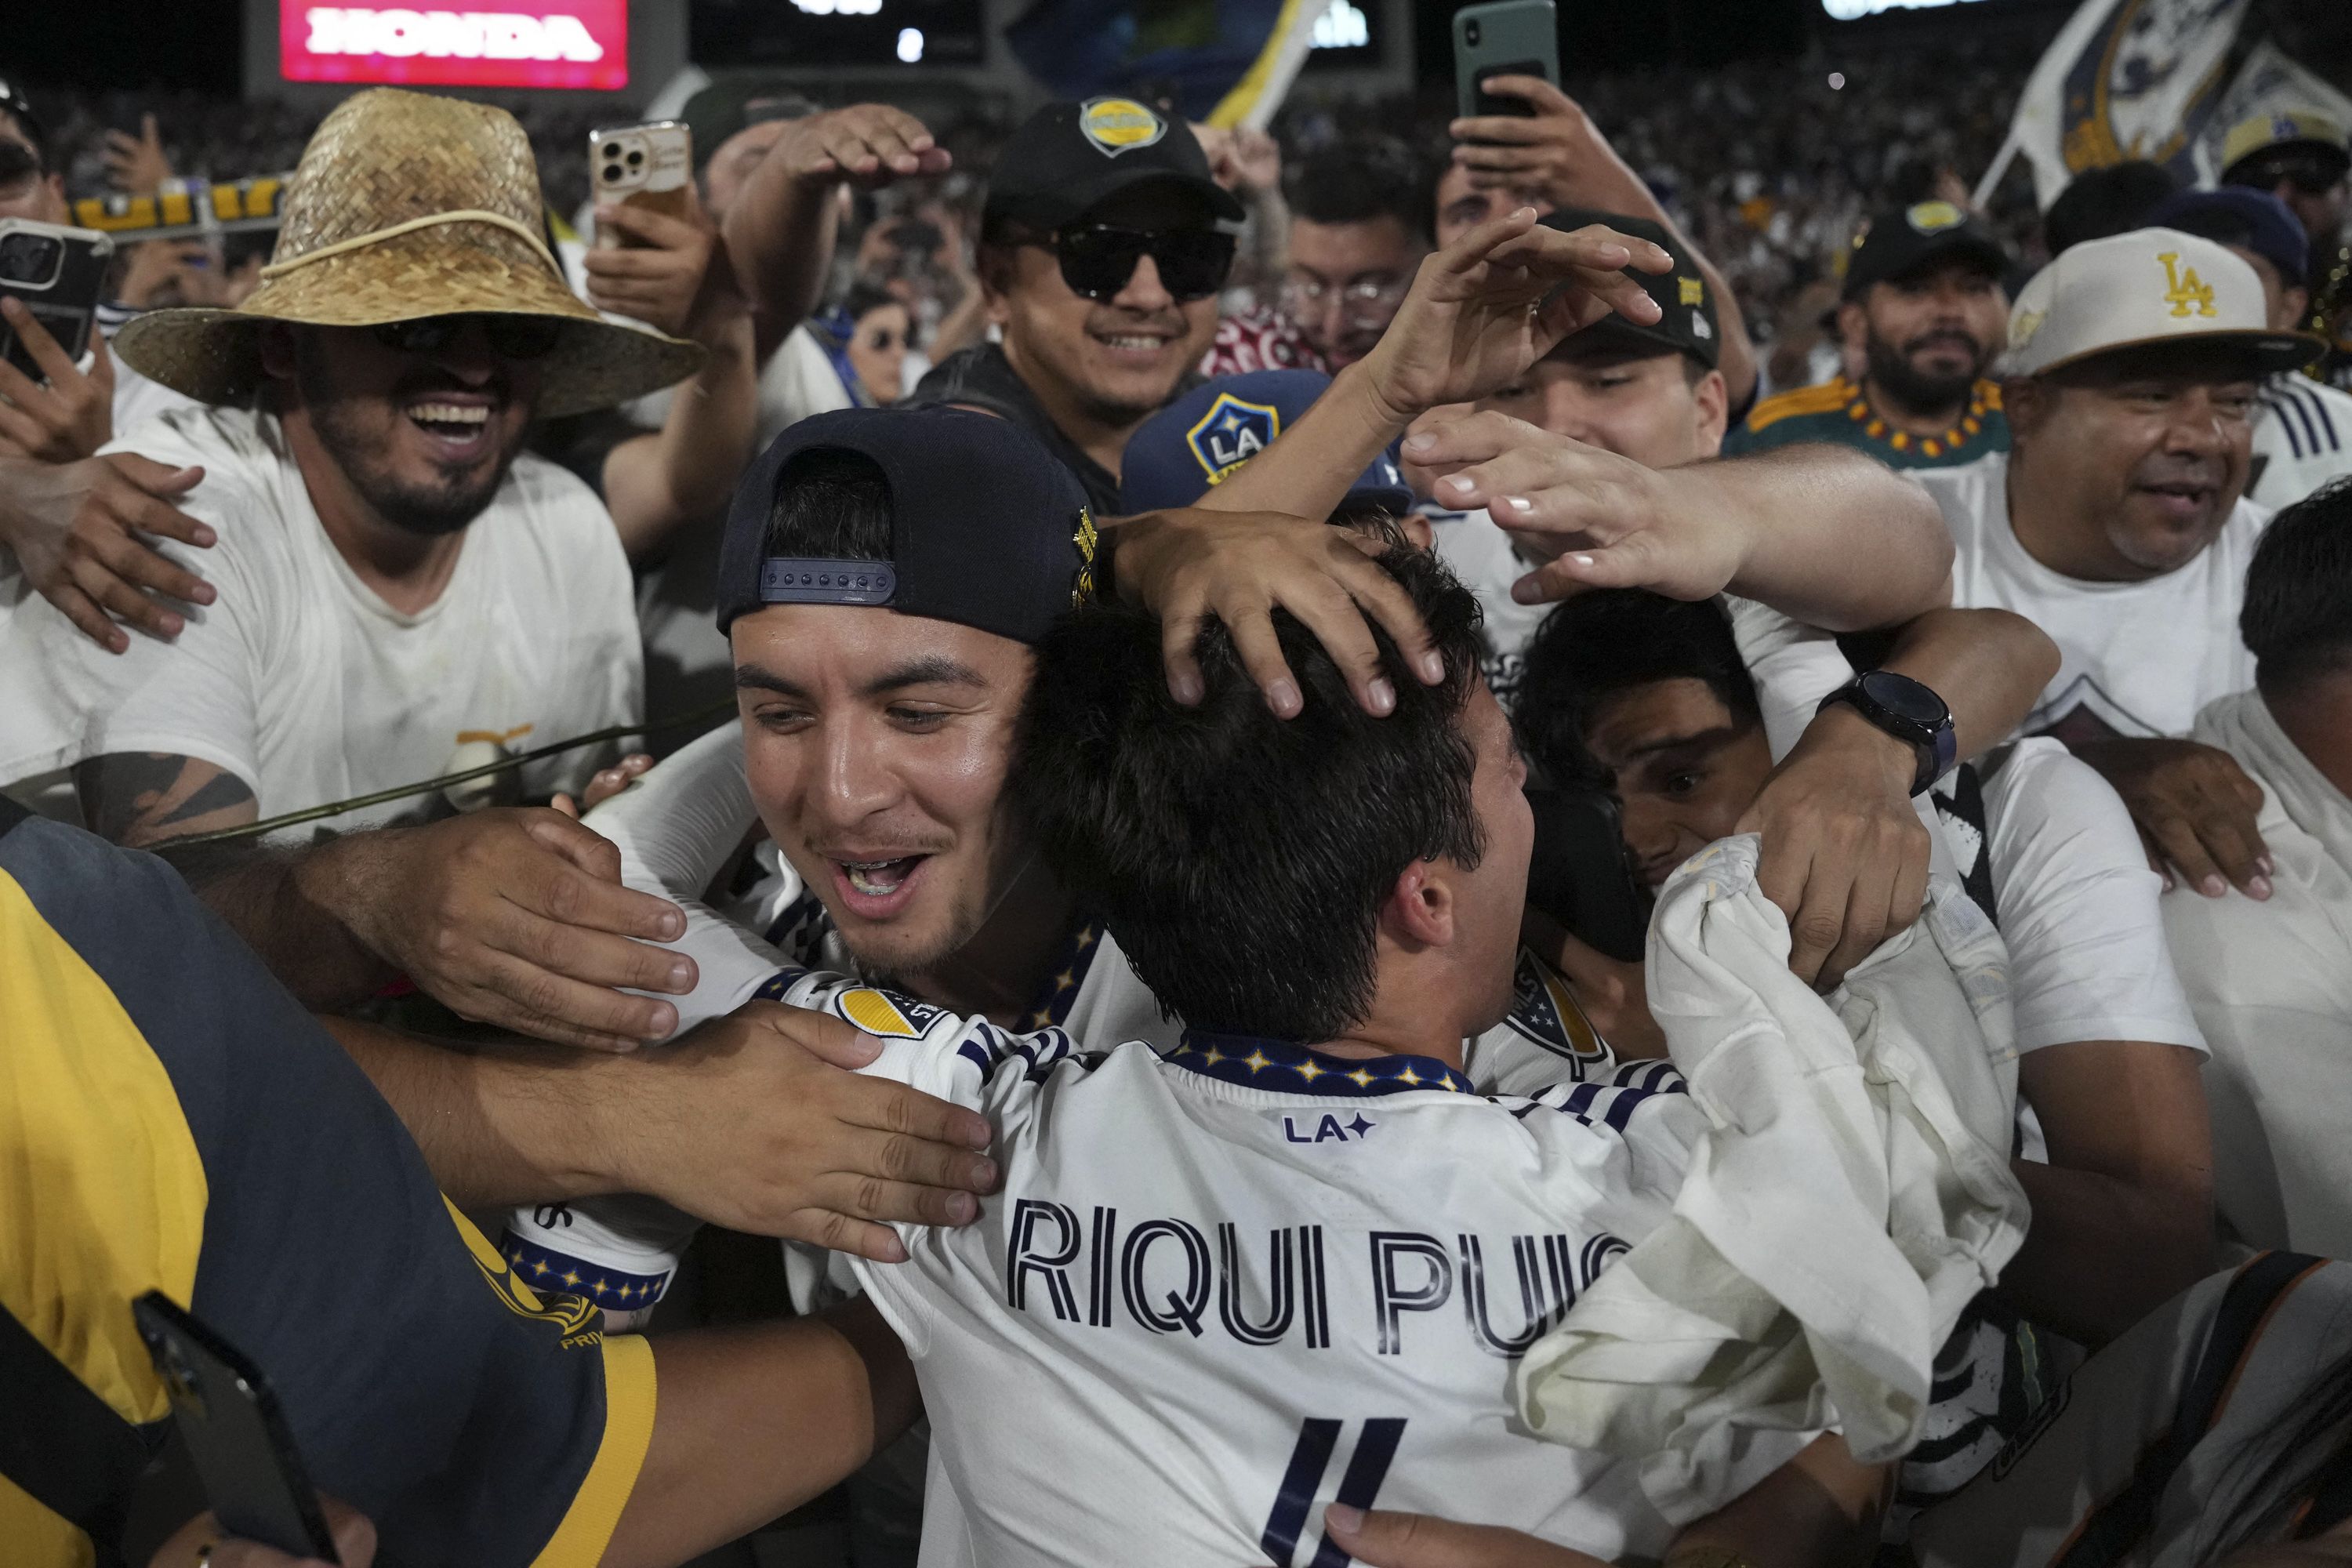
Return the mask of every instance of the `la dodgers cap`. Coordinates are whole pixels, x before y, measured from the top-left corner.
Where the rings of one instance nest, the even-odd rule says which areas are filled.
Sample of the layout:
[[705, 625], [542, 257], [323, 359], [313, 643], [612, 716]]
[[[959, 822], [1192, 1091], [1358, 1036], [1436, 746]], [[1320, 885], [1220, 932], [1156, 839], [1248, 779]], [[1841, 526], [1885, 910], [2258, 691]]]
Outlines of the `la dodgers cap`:
[[1214, 217], [1238, 224], [1245, 215], [1239, 201], [1213, 180], [1206, 156], [1189, 127], [1133, 99], [1097, 96], [1081, 102], [1059, 101], [1040, 108], [1014, 132], [993, 164], [984, 206], [985, 221], [1009, 218], [1049, 230], [1069, 224], [1113, 194], [1146, 183], [1169, 183], [1199, 195]]
[[[737, 617], [777, 604], [823, 604], [877, 607], [961, 624], [1030, 645], [1041, 639], [1058, 616], [1093, 594], [1096, 532], [1082, 488], [1066, 468], [1025, 428], [989, 415], [945, 406], [839, 410], [810, 416], [786, 428], [753, 464], [737, 489], [725, 526], [716, 597], [719, 628], [724, 633]], [[885, 478], [891, 513], [891, 548], [888, 559], [847, 560], [772, 556], [766, 549], [771, 517], [787, 467], [798, 457], [819, 450], [855, 453], [873, 460]]]
[[1540, 219], [1544, 226], [1570, 233], [1596, 224], [1657, 245], [1668, 254], [1675, 265], [1664, 274], [1628, 267], [1623, 273], [1647, 292], [1662, 310], [1656, 324], [1639, 323], [1613, 311], [1566, 338], [1554, 353], [1581, 353], [1596, 348], [1619, 346], [1653, 354], [1672, 351], [1689, 355], [1709, 370], [1717, 366], [1720, 355], [1719, 317], [1711, 288], [1689, 252], [1661, 225], [1643, 217], [1591, 209], [1563, 207]]
[[2220, 244], [2169, 228], [2152, 227], [2078, 244], [2063, 252], [2029, 282], [2011, 309], [2005, 372], [2029, 377], [2115, 350], [2173, 342], [2242, 343], [2260, 373], [2299, 368], [2324, 347], [2316, 337], [2270, 330], [2263, 288], [2252, 266]]
[[[1122, 458], [1121, 508], [1135, 512], [1192, 506], [1297, 422], [1330, 384], [1329, 376], [1304, 369], [1273, 369], [1211, 378], [1160, 410], [1132, 433]], [[1395, 460], [1384, 450], [1349, 489], [1343, 505], [1378, 506], [1400, 515], [1410, 510], [1414, 500]]]
[[1994, 279], [2004, 277], [2011, 264], [2007, 251], [1992, 233], [1963, 209], [1951, 202], [1933, 200], [1873, 216], [1856, 234], [1847, 262], [1842, 294], [1846, 300], [1855, 300], [1873, 284], [1900, 279], [1948, 259], [1974, 264]]
[[2245, 186], [2223, 186], [2217, 189], [2181, 191], [2166, 199], [2147, 215], [2148, 226], [2177, 228], [2227, 245], [2242, 245], [2270, 260], [2288, 286], [2302, 286], [2307, 277], [2309, 247], [2303, 224], [2283, 200], [2269, 193]]

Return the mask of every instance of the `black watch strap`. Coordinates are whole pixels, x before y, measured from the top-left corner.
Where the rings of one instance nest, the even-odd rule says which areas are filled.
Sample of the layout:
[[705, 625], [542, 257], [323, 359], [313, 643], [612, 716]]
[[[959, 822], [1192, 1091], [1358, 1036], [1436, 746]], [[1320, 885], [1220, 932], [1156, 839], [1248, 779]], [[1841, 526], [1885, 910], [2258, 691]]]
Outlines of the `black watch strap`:
[[1931, 689], [1910, 678], [1885, 670], [1867, 671], [1823, 699], [1816, 713], [1840, 703], [1849, 704], [1875, 727], [1913, 747], [1917, 761], [1909, 794], [1916, 799], [1955, 764], [1957, 750], [1956, 731], [1948, 707]]

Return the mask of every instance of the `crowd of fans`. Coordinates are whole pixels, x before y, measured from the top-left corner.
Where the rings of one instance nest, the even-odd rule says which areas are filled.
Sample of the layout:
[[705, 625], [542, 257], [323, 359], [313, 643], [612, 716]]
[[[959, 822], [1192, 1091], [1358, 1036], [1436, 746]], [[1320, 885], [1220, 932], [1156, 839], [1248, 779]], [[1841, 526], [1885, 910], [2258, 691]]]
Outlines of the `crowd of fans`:
[[[2027, 62], [1986, 50], [1790, 85], [1784, 65], [1580, 84], [1494, 78], [1529, 110], [1421, 128], [1394, 107], [1296, 108], [1269, 133], [1210, 129], [1113, 95], [957, 126], [730, 79], [687, 103], [693, 169], [674, 205], [592, 198], [586, 115], [371, 89], [322, 116], [0, 89], [0, 219], [62, 223], [69, 195], [290, 169], [273, 236], [128, 245], [79, 360], [16, 299], [0, 318], [37, 374], [0, 363], [0, 1543], [10, 1562], [282, 1565], [328, 1540], [257, 1542], [272, 1455], [207, 1455], [228, 1424], [184, 1422], [214, 1512], [150, 1473], [184, 1373], [142, 1343], [130, 1302], [160, 1290], [264, 1368], [341, 1562], [686, 1563], [827, 1498], [856, 1561], [1519, 1568], [2327, 1563], [2352, 1537], [2352, 1179], [2334, 1097], [2352, 1089], [2352, 397], [2328, 380], [2343, 299], [2352, 132], [2315, 106], [2230, 127], [2214, 189], [2137, 163], [2084, 172], [2046, 214], [1969, 201]], [[724, 1236], [785, 1243], [749, 1278]]]

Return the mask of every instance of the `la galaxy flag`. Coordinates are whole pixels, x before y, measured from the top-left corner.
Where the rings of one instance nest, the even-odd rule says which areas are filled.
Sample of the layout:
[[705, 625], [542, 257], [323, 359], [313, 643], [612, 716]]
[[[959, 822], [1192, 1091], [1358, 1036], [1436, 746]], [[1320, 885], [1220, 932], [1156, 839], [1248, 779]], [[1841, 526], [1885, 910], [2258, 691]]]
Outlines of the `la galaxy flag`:
[[2195, 151], [2200, 184], [2215, 184], [2223, 168], [2222, 148], [2231, 129], [2256, 117], [2317, 112], [2340, 126], [2352, 126], [2352, 99], [2266, 40], [2252, 50], [2205, 124]]
[[2019, 100], [2007, 145], [1977, 194], [1981, 203], [2014, 154], [2022, 153], [2032, 168], [2038, 205], [2045, 209], [2077, 173], [2139, 158], [2166, 164], [2186, 183], [2195, 178], [2194, 148], [2219, 100], [2228, 54], [2250, 0], [2084, 0], [2040, 61]]
[[1110, 93], [1154, 101], [1168, 94], [1181, 116], [1224, 129], [1244, 125], [1262, 129], [1278, 107], [1312, 42], [1313, 27], [1330, 0], [1038, 0], [1003, 35], [1013, 54], [1032, 75], [1058, 96], [1080, 100]]

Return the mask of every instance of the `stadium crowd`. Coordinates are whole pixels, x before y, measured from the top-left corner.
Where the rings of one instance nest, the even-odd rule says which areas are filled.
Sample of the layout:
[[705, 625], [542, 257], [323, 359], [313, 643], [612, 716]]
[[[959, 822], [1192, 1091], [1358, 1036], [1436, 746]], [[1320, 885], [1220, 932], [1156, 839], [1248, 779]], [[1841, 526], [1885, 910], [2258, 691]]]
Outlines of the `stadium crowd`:
[[2028, 60], [1892, 63], [1842, 105], [1878, 133], [1843, 137], [1761, 66], [1578, 86], [1494, 78], [1528, 110], [1414, 132], [1395, 110], [1299, 107], [1266, 132], [1216, 130], [1111, 95], [957, 124], [727, 79], [685, 104], [692, 169], [672, 205], [594, 198], [593, 118], [374, 88], [322, 117], [0, 88], [0, 220], [66, 223], [69, 198], [285, 168], [275, 231], [125, 245], [80, 357], [11, 295], [0, 423], [0, 1559], [270, 1568], [270, 1463], [205, 1415], [181, 1427], [220, 1519], [158, 1455], [185, 1379], [131, 1309], [158, 1291], [261, 1367], [323, 1512], [300, 1525], [345, 1564], [745, 1562], [771, 1521], [830, 1510], [844, 1562], [1485, 1568], [2322, 1564], [2352, 1556], [2352, 402], [2340, 374], [2351, 132], [2316, 107], [2231, 126], [2211, 189], [2141, 163], [2086, 170], [2047, 213], [1969, 204]]

